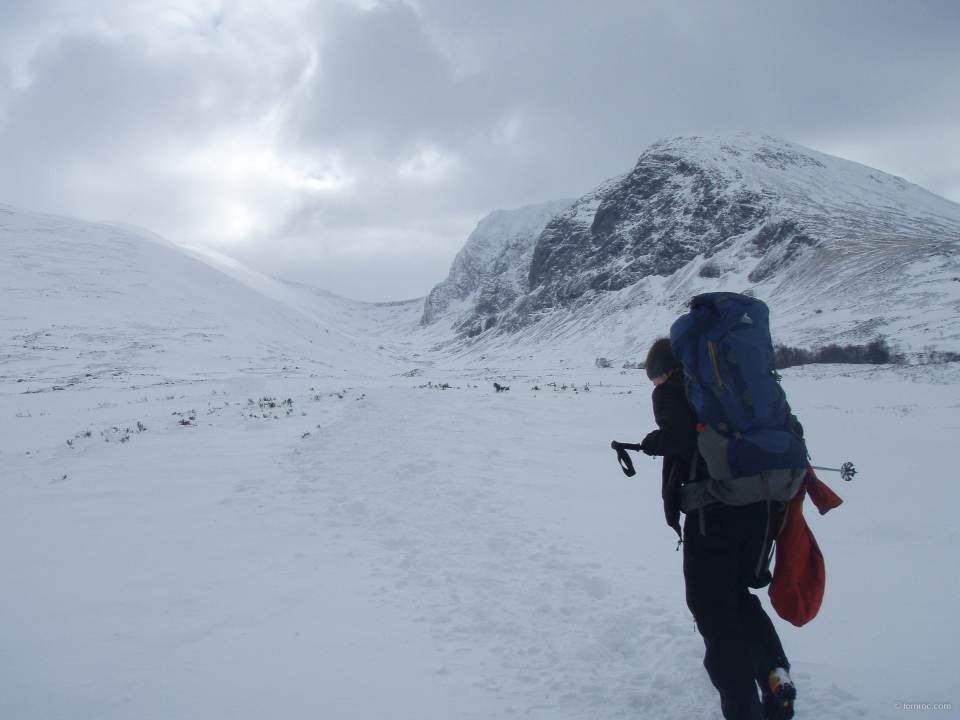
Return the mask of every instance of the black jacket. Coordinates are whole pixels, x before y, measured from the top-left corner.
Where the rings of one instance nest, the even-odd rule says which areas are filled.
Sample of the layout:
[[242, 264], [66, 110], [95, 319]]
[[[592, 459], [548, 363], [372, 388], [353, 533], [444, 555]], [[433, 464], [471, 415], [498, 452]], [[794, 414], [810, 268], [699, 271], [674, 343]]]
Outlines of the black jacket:
[[[682, 370], [678, 369], [663, 383], [655, 387], [652, 394], [653, 410], [658, 429], [648, 434], [641, 444], [647, 454], [663, 456], [662, 483], [662, 494], [666, 522], [680, 534], [680, 487], [690, 481], [691, 460], [697, 447], [697, 417], [686, 396]], [[697, 464], [694, 482], [710, 478], [705, 463], [697, 452]]]

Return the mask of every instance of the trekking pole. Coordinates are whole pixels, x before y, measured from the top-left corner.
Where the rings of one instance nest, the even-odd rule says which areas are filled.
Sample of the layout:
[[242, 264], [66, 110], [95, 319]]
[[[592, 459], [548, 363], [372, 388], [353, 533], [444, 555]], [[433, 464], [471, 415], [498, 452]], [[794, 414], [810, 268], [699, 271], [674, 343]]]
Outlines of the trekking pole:
[[636, 472], [631, 459], [626, 450], [640, 451], [640, 444], [620, 443], [616, 441], [612, 441], [611, 446], [617, 453], [618, 461], [625, 475], [629, 477], [635, 476]]
[[834, 468], [810, 466], [815, 470], [838, 472], [843, 480], [847, 481], [851, 481], [857, 472], [852, 462], [846, 462], [839, 468]]

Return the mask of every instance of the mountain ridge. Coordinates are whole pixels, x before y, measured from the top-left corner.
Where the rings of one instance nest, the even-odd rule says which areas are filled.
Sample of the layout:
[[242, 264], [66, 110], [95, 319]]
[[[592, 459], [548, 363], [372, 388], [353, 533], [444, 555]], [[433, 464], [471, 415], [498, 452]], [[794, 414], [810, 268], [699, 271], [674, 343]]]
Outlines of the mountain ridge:
[[[460, 308], [456, 321], [442, 318], [457, 334], [463, 351], [472, 343], [499, 347], [507, 334], [542, 339], [555, 333], [566, 334], [559, 326], [620, 312], [633, 321], [642, 322], [635, 308], [667, 306], [678, 314], [691, 294], [716, 290], [749, 291], [766, 300], [780, 319], [783, 339], [804, 345], [862, 339], [866, 328], [913, 348], [933, 342], [952, 350], [960, 349], [959, 297], [953, 278], [960, 276], [960, 205], [875, 169], [768, 136], [737, 133], [669, 137], [654, 144], [642, 154], [633, 170], [606, 182], [551, 218], [532, 247], [526, 290], [503, 302]], [[928, 316], [932, 306], [943, 310], [932, 328], [911, 326], [911, 309]], [[584, 327], [584, 334], [596, 342], [598, 334]]]

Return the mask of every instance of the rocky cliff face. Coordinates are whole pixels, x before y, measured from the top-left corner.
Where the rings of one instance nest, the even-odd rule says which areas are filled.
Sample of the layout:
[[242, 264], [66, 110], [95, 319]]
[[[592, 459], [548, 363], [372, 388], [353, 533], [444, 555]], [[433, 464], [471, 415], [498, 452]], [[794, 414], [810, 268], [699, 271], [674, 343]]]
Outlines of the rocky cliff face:
[[530, 262], [534, 247], [540, 234], [549, 221], [572, 204], [573, 200], [560, 200], [525, 207], [512, 211], [495, 211], [481, 221], [453, 262], [448, 278], [434, 288], [425, 300], [421, 324], [429, 325], [443, 318], [461, 333], [474, 335], [495, 326], [498, 315], [512, 308], [527, 291]]
[[[509, 292], [471, 296], [472, 323], [453, 322], [461, 336], [491, 330], [498, 336], [543, 322], [556, 327], [556, 311], [616, 314], [626, 309], [659, 306], [679, 307], [692, 293], [716, 290], [751, 291], [783, 311], [816, 303], [819, 317], [792, 320], [809, 338], [855, 339], [865, 327], [874, 332], [908, 322], [911, 308], [923, 309], [939, 303], [956, 318], [959, 299], [952, 279], [960, 274], [960, 206], [896, 177], [775, 138], [741, 134], [672, 137], [654, 144], [642, 155], [632, 172], [611, 180], [550, 218], [519, 263], [484, 274], [480, 264], [453, 263], [460, 286], [489, 287], [498, 278], [513, 277]], [[431, 322], [454, 320], [428, 301]], [[510, 255], [493, 244], [484, 251], [508, 263]], [[960, 325], [949, 333], [960, 339]]]
[[935, 251], [939, 241], [960, 239], [957, 206], [894, 177], [773, 138], [747, 135], [715, 136], [681, 137], [658, 142], [643, 154], [632, 172], [605, 188], [592, 216], [560, 216], [547, 225], [535, 248], [530, 267], [528, 295], [521, 310], [525, 312], [570, 304], [590, 293], [621, 290], [648, 276], [668, 277], [696, 261], [700, 277], [719, 278], [730, 271], [746, 272], [749, 284], [760, 284], [774, 277], [810, 250], [852, 240], [879, 242], [895, 240], [901, 249], [921, 256]]

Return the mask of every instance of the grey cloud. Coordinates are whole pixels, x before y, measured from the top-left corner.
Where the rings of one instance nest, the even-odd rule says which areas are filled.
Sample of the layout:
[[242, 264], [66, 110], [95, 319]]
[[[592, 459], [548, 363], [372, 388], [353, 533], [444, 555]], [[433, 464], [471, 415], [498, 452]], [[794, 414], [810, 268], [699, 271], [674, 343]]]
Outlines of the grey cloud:
[[39, 48], [29, 64], [30, 84], [11, 93], [3, 107], [5, 121], [0, 130], [0, 164], [17, 172], [0, 172], [0, 194], [6, 201], [44, 210], [55, 210], [95, 217], [114, 217], [168, 232], [183, 233], [187, 226], [170, 218], [195, 221], [207, 211], [196, 202], [208, 196], [197, 180], [176, 169], [176, 159], [231, 133], [259, 123], [277, 101], [277, 88], [291, 85], [299, 69], [294, 59], [258, 65], [249, 58], [232, 56], [229, 48], [189, 39], [159, 53], [142, 34], [91, 32], [58, 34], [46, 45]]
[[343, 12], [337, 19], [337, 30], [322, 41], [319, 66], [306, 101], [291, 118], [291, 126], [297, 131], [293, 141], [324, 145], [344, 142], [355, 143], [376, 153], [394, 153], [405, 144], [428, 136], [435, 140], [449, 139], [447, 122], [458, 112], [458, 99], [449, 79], [445, 60], [431, 45], [416, 14], [410, 7], [400, 3], [391, 3], [385, 7], [365, 12]]

